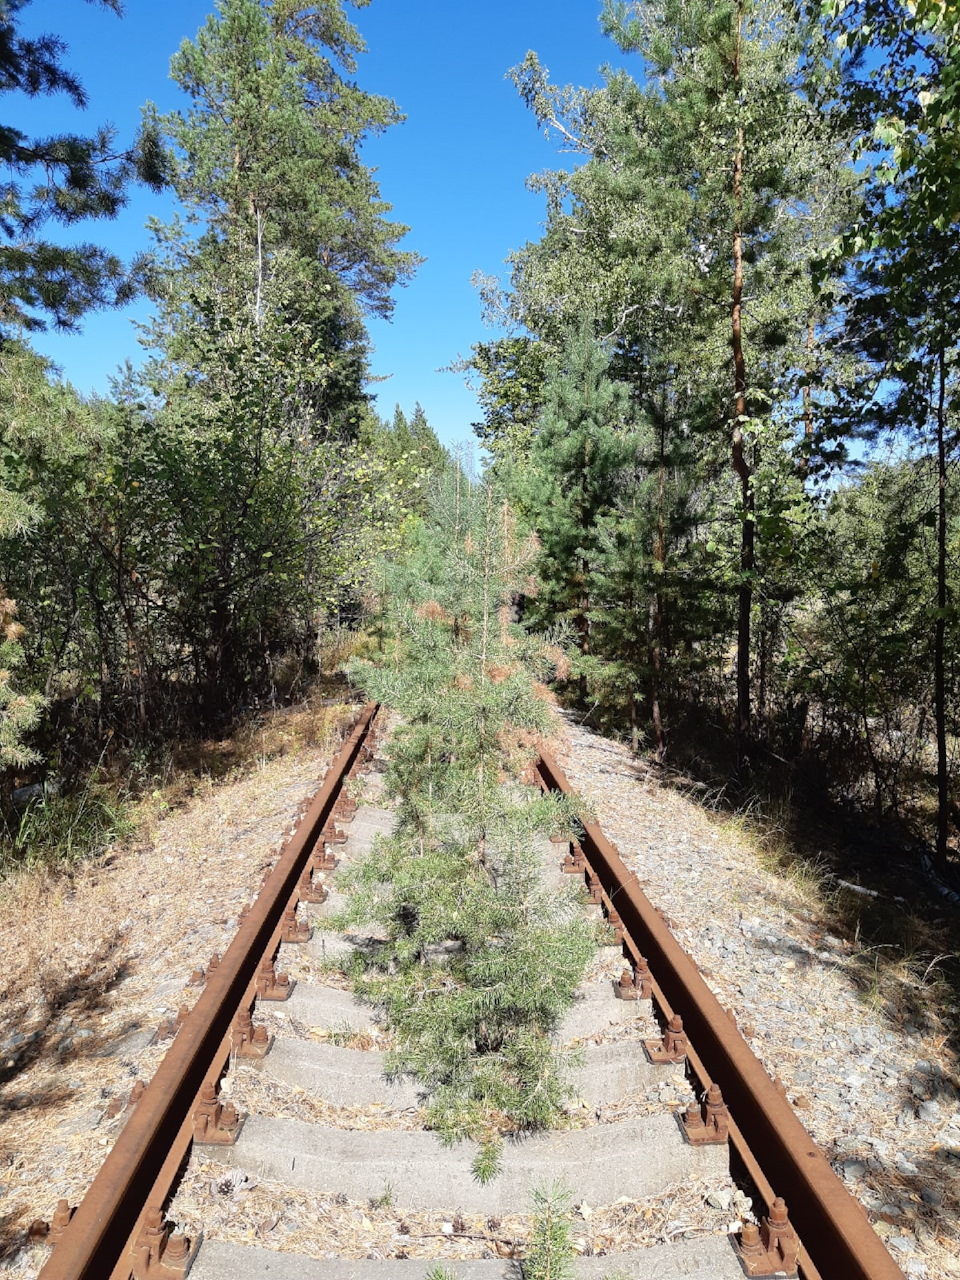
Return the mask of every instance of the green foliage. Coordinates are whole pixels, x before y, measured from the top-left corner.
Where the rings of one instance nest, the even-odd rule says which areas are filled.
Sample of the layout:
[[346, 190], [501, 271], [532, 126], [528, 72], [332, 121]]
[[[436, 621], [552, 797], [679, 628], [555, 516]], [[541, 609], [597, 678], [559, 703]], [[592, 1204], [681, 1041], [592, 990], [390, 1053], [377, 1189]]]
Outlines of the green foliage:
[[[23, 665], [24, 657], [21, 641], [25, 628], [16, 620], [17, 608], [15, 600], [4, 598], [0, 600], [0, 769], [21, 768], [35, 761], [38, 754], [25, 744], [29, 735], [38, 725], [45, 700], [37, 694], [25, 694], [16, 690], [14, 671]], [[5, 595], [0, 585], [0, 596]]]
[[524, 1276], [529, 1280], [570, 1280], [575, 1272], [571, 1220], [570, 1215], [572, 1198], [569, 1192], [557, 1183], [549, 1187], [537, 1187], [532, 1192], [534, 1213], [530, 1239], [524, 1263]]
[[[835, 52], [817, 23], [779, 0], [738, 0], [728, 5], [645, 1], [605, 5], [602, 26], [624, 51], [640, 56], [640, 72], [606, 71], [600, 88], [555, 87], [534, 52], [510, 74], [539, 126], [582, 162], [530, 180], [547, 198], [546, 233], [511, 255], [509, 289], [483, 279], [480, 290], [488, 318], [513, 326], [510, 340], [483, 349], [484, 391], [491, 406], [483, 432], [492, 436], [497, 465], [542, 544], [539, 588], [526, 616], [539, 622], [561, 608], [578, 628], [580, 694], [605, 703], [615, 724], [628, 715], [635, 745], [648, 726], [659, 759], [667, 746], [666, 720], [713, 703], [721, 720], [732, 710], [729, 652], [735, 638], [744, 685], [738, 688], [737, 723], [749, 721], [751, 681], [755, 680], [762, 738], [787, 607], [802, 580], [801, 543], [812, 516], [806, 482], [816, 468], [819, 414], [837, 395], [826, 379], [844, 368], [844, 358], [824, 346], [823, 335], [839, 318], [838, 270], [813, 285], [824, 245], [856, 207], [857, 178], [849, 169], [849, 138], [830, 106], [839, 81]], [[534, 354], [546, 371], [534, 412], [511, 388]], [[597, 343], [597, 370], [571, 360], [570, 334]]]
[[538, 841], [572, 817], [569, 806], [519, 790], [516, 780], [535, 754], [538, 737], [548, 726], [547, 708], [526, 666], [543, 668], [553, 655], [528, 642], [506, 616], [510, 589], [529, 561], [529, 548], [516, 542], [514, 518], [488, 485], [470, 485], [459, 470], [448, 476], [431, 520], [417, 527], [409, 557], [398, 565], [391, 591], [393, 642], [381, 665], [354, 663], [349, 670], [370, 696], [384, 701], [404, 717], [389, 745], [388, 793], [399, 799], [397, 833], [350, 873], [352, 920], [378, 920], [389, 938], [371, 957], [359, 957], [355, 984], [362, 994], [383, 1005], [399, 1042], [392, 1065], [417, 1076], [429, 1096], [429, 1120], [449, 1142], [469, 1135], [483, 1142], [474, 1172], [482, 1179], [492, 1176], [498, 1164], [496, 1132], [502, 1127], [539, 1128], [557, 1121], [567, 1092], [562, 1067], [550, 1038], [572, 997], [594, 943], [575, 898], [543, 887]]
[[[834, 778], [854, 794], [861, 792], [881, 816], [898, 811], [929, 751], [928, 737], [934, 711], [934, 659], [933, 602], [916, 588], [931, 577], [936, 560], [936, 530], [928, 495], [931, 477], [929, 460], [872, 465], [859, 482], [838, 489], [819, 530], [817, 555], [811, 558], [813, 598], [792, 627], [788, 653], [791, 687], [818, 710], [809, 729], [817, 735], [814, 746], [830, 763]], [[960, 642], [956, 609], [950, 609], [947, 620], [948, 732], [957, 735], [960, 688], [956, 656]], [[949, 581], [953, 598], [960, 587], [960, 535], [955, 482], [950, 485]]]
[[536, 421], [543, 405], [546, 349], [526, 335], [475, 344], [466, 368], [476, 375], [479, 401], [484, 415], [482, 423], [473, 424], [475, 433], [496, 458], [508, 456], [521, 460], [525, 457], [535, 434]]
[[[86, 311], [126, 303], [139, 290], [146, 264], [142, 257], [128, 268], [110, 250], [92, 243], [62, 245], [46, 237], [49, 224], [72, 227], [88, 219], [114, 218], [125, 203], [130, 182], [137, 179], [159, 191], [167, 179], [157, 132], [146, 124], [128, 149], [118, 149], [115, 129], [104, 125], [91, 138], [70, 132], [34, 138], [11, 126], [0, 127], [0, 160], [4, 164], [3, 211], [0, 221], [0, 297], [3, 303], [2, 337], [8, 338], [24, 331], [43, 330], [50, 319], [58, 329], [73, 330]], [[60, 63], [66, 46], [54, 34], [22, 35], [18, 25], [31, 0], [5, 0], [0, 18], [0, 81], [4, 90], [28, 95], [62, 94], [77, 111], [88, 105], [79, 80]], [[106, 6], [120, 12], [119, 0], [105, 0]]]
[[389, 468], [407, 506], [420, 515], [427, 511], [430, 482], [444, 473], [449, 463], [447, 454], [429, 423], [418, 401], [409, 423], [399, 404], [395, 408], [392, 421], [381, 420], [370, 412], [360, 426], [360, 442]]
[[[396, 543], [419, 496], [419, 477], [443, 452], [420, 412], [415, 446], [427, 461], [412, 471], [386, 451], [356, 444], [367, 416], [365, 313], [389, 314], [391, 286], [410, 275], [416, 260], [395, 247], [404, 229], [388, 221], [371, 173], [358, 159], [362, 140], [398, 119], [394, 105], [364, 93], [350, 78], [362, 43], [337, 2], [309, 8], [286, 1], [227, 0], [174, 58], [173, 73], [191, 101], [188, 110], [159, 119], [148, 109], [144, 137], [166, 136], [165, 164], [189, 219], [154, 228], [158, 248], [148, 281], [157, 314], [143, 332], [152, 353], [144, 371], [125, 370], [109, 399], [83, 400], [22, 342], [6, 340], [0, 353], [0, 576], [18, 607], [27, 634], [3, 656], [7, 677], [1, 681], [3, 765], [27, 764], [26, 737], [69, 778], [104, 747], [226, 725], [240, 706], [277, 694], [277, 669], [314, 664], [327, 628], [360, 615], [374, 557]], [[83, 96], [58, 65], [58, 41], [22, 42], [10, 20], [8, 53], [39, 86]], [[96, 154], [81, 152], [70, 174], [88, 196], [49, 193], [51, 210], [97, 212], [101, 196], [119, 202], [125, 169], [106, 174], [100, 196], [90, 185]], [[46, 728], [36, 733], [41, 689], [50, 701]]]
[[92, 775], [78, 792], [62, 795], [45, 791], [41, 798], [30, 803], [19, 819], [8, 826], [0, 845], [0, 873], [16, 868], [44, 866], [55, 869], [101, 855], [113, 844], [129, 836], [133, 828], [127, 801], [114, 787]]
[[365, 310], [386, 317], [391, 311], [390, 288], [410, 277], [419, 259], [395, 247], [407, 228], [390, 222], [371, 170], [360, 162], [359, 149], [365, 136], [380, 133], [401, 117], [391, 102], [365, 93], [342, 73], [352, 71], [362, 42], [337, 1], [318, 7], [277, 0], [224, 0], [192, 42], [186, 40], [172, 62], [172, 75], [193, 102], [190, 110], [155, 118], [172, 145], [175, 190], [191, 214], [203, 220], [203, 233], [191, 243], [181, 222], [155, 227], [161, 266], [151, 288], [160, 312], [147, 334], [166, 354], [154, 370], [155, 377], [168, 376], [172, 363], [191, 384], [207, 353], [195, 346], [207, 330], [207, 315], [260, 328], [272, 313], [281, 321], [299, 372], [299, 403], [309, 431], [356, 438], [366, 370]]

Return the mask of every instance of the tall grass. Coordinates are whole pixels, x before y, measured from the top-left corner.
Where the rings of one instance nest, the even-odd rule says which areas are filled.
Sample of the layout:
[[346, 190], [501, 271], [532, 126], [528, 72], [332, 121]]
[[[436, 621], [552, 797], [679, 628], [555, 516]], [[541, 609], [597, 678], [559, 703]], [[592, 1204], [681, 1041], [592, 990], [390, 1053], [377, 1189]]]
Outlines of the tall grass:
[[134, 828], [128, 798], [113, 786], [91, 777], [78, 792], [67, 794], [47, 793], [29, 804], [18, 820], [9, 819], [0, 833], [0, 874], [6, 874], [17, 869], [45, 867], [52, 870], [101, 855], [113, 844], [129, 835]]

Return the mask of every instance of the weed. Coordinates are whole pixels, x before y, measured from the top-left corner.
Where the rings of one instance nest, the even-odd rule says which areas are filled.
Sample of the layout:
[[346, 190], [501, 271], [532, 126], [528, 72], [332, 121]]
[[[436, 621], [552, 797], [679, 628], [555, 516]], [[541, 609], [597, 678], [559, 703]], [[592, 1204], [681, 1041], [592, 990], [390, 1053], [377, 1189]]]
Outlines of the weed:
[[391, 1210], [394, 1206], [394, 1191], [391, 1183], [387, 1182], [379, 1196], [370, 1198], [369, 1203], [370, 1208], [376, 1210]]
[[352, 1027], [347, 1023], [343, 1023], [337, 1027], [329, 1029], [326, 1033], [325, 1038], [326, 1042], [338, 1047], [349, 1048], [368, 1048], [372, 1042], [372, 1038], [367, 1034]]
[[496, 1136], [491, 1136], [481, 1142], [476, 1156], [473, 1161], [471, 1171], [474, 1178], [479, 1184], [484, 1185], [493, 1180], [499, 1174], [502, 1164], [502, 1141]]
[[570, 1218], [571, 1194], [559, 1184], [555, 1183], [549, 1187], [534, 1188], [531, 1193], [534, 1210], [527, 1256], [524, 1261], [524, 1280], [572, 1280], [574, 1273], [574, 1259]]
[[19, 868], [57, 867], [76, 863], [102, 854], [113, 844], [129, 836], [133, 829], [128, 798], [116, 788], [90, 778], [79, 792], [63, 795], [45, 793], [25, 810], [15, 828], [0, 845], [0, 874]]

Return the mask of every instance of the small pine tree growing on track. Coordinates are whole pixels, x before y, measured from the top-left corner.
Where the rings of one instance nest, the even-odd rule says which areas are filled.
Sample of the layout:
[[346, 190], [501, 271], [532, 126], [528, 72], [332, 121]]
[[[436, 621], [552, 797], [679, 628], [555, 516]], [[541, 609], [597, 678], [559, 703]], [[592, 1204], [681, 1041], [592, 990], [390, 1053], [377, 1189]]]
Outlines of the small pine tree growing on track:
[[563, 1058], [551, 1041], [595, 945], [575, 891], [549, 889], [544, 880], [541, 852], [543, 837], [574, 821], [570, 804], [526, 790], [518, 782], [549, 726], [549, 705], [535, 678], [559, 652], [531, 642], [509, 620], [508, 599], [533, 550], [518, 542], [510, 510], [497, 502], [490, 484], [471, 485], [457, 472], [443, 485], [433, 518], [418, 529], [412, 553], [393, 575], [393, 640], [381, 664], [354, 663], [349, 675], [404, 719], [389, 744], [388, 792], [398, 800], [397, 831], [348, 874], [347, 883], [355, 890], [349, 913], [352, 921], [377, 920], [387, 928], [388, 943], [371, 955], [358, 956], [355, 978], [359, 992], [383, 1005], [398, 1039], [393, 1067], [416, 1075], [427, 1092], [429, 1121], [448, 1142], [470, 1135], [482, 1142], [474, 1173], [483, 1180], [497, 1171], [499, 1132], [544, 1127], [559, 1120], [567, 1094]]
[[571, 1194], [557, 1183], [547, 1187], [533, 1188], [532, 1195], [534, 1213], [530, 1238], [523, 1268], [525, 1280], [571, 1280], [575, 1273], [572, 1235], [570, 1218]]

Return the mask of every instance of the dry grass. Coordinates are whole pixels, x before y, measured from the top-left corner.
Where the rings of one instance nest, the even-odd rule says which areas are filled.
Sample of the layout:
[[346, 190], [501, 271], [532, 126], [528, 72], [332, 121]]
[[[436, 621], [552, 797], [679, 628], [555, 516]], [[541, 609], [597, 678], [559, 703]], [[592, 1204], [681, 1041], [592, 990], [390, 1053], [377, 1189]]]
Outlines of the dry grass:
[[207, 783], [234, 779], [254, 771], [263, 771], [267, 763], [300, 751], [325, 747], [335, 735], [343, 714], [343, 703], [317, 692], [296, 705], [265, 715], [252, 716], [242, 722], [231, 735], [220, 739], [201, 739], [178, 744], [158, 771], [156, 785], [143, 799], [141, 813], [154, 805], [164, 810], [194, 798], [198, 788]]
[[846, 943], [845, 969], [874, 1013], [883, 1013], [895, 1027], [913, 1024], [943, 1035], [943, 1041], [960, 1038], [957, 1015], [960, 930], [952, 920], [931, 921], [923, 918], [902, 896], [892, 895], [889, 885], [875, 890], [845, 880], [832, 869], [827, 856], [799, 849], [784, 825], [759, 808], [724, 817], [720, 823], [721, 838], [732, 850], [748, 848], [768, 883], [768, 900], [809, 922], [818, 933], [836, 935]]
[[394, 1110], [383, 1104], [371, 1104], [367, 1106], [337, 1106], [300, 1087], [275, 1080], [267, 1073], [242, 1063], [235, 1066], [221, 1083], [221, 1089], [235, 1104], [241, 1114], [252, 1114], [274, 1118], [291, 1118], [323, 1126], [355, 1131], [386, 1130], [414, 1131], [425, 1128], [423, 1113], [419, 1108]]
[[[420, 1259], [425, 1261], [482, 1258], [523, 1258], [531, 1230], [531, 1215], [522, 1212], [490, 1218], [475, 1214], [402, 1211], [394, 1205], [395, 1188], [386, 1183], [380, 1196], [368, 1202], [349, 1201], [346, 1196], [312, 1194], [257, 1180], [254, 1175], [210, 1160], [192, 1162], [171, 1209], [171, 1216], [188, 1235], [203, 1227], [206, 1238], [248, 1244], [315, 1257]], [[725, 1234], [736, 1208], [723, 1210], [710, 1206], [706, 1197], [720, 1190], [735, 1198], [732, 1184], [719, 1186], [693, 1179], [645, 1202], [622, 1198], [611, 1206], [593, 1207], [581, 1201], [572, 1214], [572, 1243], [577, 1255], [609, 1255], [614, 1267], [619, 1253], [651, 1246], [685, 1235]]]
[[[79, 1202], [116, 1136], [120, 1121], [108, 1122], [103, 1113], [111, 1099], [125, 1100], [134, 1081], [151, 1077], [168, 1045], [149, 1043], [159, 1022], [195, 1000], [199, 990], [186, 986], [193, 968], [230, 945], [240, 908], [253, 896], [303, 797], [315, 788], [338, 742], [346, 708], [319, 704], [277, 714], [259, 727], [256, 751], [252, 732], [232, 755], [228, 786], [216, 782], [216, 770], [180, 774], [140, 804], [136, 837], [99, 858], [59, 872], [41, 868], [8, 875], [0, 884], [0, 1190], [4, 1212], [0, 1224], [0, 1263], [10, 1262], [22, 1249], [25, 1225], [35, 1217], [49, 1218], [60, 1196]], [[32, 1275], [34, 1249], [18, 1258], [19, 1275]]]

